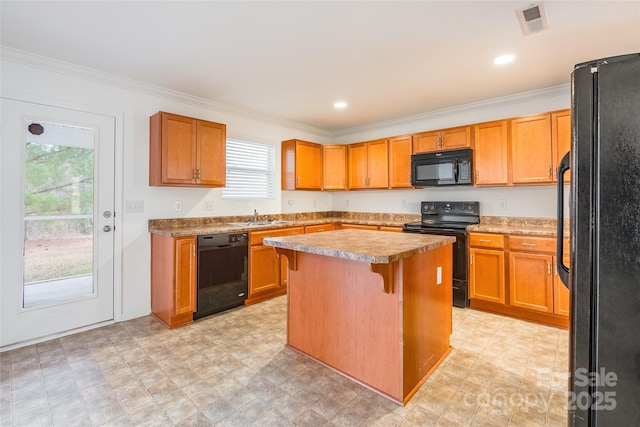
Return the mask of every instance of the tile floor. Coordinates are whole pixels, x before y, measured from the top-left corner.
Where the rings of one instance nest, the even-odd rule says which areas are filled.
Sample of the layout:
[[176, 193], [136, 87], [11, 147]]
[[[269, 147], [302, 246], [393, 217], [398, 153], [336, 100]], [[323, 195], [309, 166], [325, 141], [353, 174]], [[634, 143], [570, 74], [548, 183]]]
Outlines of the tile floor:
[[184, 327], [168, 330], [151, 317], [140, 318], [0, 354], [0, 426], [250, 426], [565, 426], [567, 421], [565, 410], [568, 356], [566, 331], [475, 311], [454, 308], [454, 332], [451, 338], [453, 351], [406, 406], [402, 407], [285, 347], [286, 296], [206, 318]]

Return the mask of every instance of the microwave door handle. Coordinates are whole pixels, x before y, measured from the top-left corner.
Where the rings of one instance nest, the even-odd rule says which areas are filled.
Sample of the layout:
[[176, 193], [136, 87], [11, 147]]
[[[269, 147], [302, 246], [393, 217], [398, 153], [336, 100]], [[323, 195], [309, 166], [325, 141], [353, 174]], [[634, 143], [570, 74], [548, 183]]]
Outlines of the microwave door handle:
[[458, 183], [458, 159], [454, 159], [453, 161], [454, 177], [454, 182], [457, 183]]

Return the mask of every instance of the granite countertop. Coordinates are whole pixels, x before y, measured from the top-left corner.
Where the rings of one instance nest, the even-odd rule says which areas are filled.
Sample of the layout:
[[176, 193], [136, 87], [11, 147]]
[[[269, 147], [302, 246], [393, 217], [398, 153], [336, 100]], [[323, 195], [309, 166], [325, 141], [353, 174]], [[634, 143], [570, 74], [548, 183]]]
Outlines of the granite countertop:
[[263, 243], [274, 247], [321, 255], [329, 256], [377, 264], [384, 264], [389, 263], [443, 246], [455, 242], [455, 237], [447, 236], [427, 235], [366, 230], [344, 229], [310, 234], [265, 238]]
[[[542, 218], [502, 217], [482, 217], [480, 224], [468, 226], [467, 231], [472, 232], [497, 233], [504, 234], [526, 235], [542, 237], [557, 237], [556, 219]], [[563, 236], [568, 238], [569, 234], [568, 220], [565, 220]]]
[[239, 232], [257, 231], [333, 223], [353, 224], [379, 226], [403, 227], [404, 223], [414, 221], [420, 217], [419, 215], [361, 213], [352, 215], [329, 212], [327, 213], [288, 215], [273, 215], [272, 217], [280, 221], [286, 221], [286, 223], [271, 223], [263, 225], [247, 226], [230, 225], [231, 222], [243, 222], [251, 220], [246, 217], [214, 217], [192, 218], [181, 218], [149, 220], [148, 229], [150, 233], [171, 237], [180, 237]]

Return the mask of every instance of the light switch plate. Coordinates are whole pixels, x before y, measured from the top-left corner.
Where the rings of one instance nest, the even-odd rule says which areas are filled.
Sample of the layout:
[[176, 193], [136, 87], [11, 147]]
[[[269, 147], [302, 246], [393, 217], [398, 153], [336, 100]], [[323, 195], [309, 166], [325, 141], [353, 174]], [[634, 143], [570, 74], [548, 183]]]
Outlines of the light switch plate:
[[144, 211], [144, 201], [140, 200], [127, 200], [125, 204], [125, 211], [128, 213], [143, 213]]
[[437, 274], [436, 280], [436, 284], [439, 285], [442, 283], [442, 267], [440, 266], [438, 266], [436, 270], [436, 276]]

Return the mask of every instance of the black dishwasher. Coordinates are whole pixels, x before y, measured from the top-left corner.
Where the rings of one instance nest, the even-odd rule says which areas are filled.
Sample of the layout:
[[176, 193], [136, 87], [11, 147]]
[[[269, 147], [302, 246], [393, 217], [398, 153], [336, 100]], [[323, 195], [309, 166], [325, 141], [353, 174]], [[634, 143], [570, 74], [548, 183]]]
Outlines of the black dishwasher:
[[197, 299], [197, 309], [192, 318], [196, 319], [226, 310], [235, 307], [243, 305], [248, 293], [248, 232], [198, 236]]

